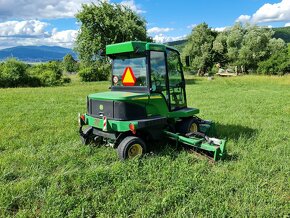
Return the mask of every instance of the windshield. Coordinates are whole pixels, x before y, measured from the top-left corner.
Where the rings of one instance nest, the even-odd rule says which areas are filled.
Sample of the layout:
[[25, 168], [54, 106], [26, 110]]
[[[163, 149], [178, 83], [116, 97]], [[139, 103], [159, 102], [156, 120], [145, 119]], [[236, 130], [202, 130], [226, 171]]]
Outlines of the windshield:
[[117, 56], [117, 57], [113, 59], [113, 71], [112, 80], [113, 86], [137, 86], [142, 87], [147, 86], [147, 82], [146, 71], [147, 71], [146, 58], [143, 54], [143, 56], [136, 56], [136, 55], [131, 57], [125, 56]]

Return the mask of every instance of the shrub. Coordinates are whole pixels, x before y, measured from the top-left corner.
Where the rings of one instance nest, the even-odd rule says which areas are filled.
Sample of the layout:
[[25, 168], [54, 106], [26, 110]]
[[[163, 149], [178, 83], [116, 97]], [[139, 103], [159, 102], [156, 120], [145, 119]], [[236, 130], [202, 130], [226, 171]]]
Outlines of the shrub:
[[0, 64], [0, 87], [6, 87], [29, 86], [33, 86], [31, 87], [40, 86], [49, 86], [60, 85], [64, 83], [68, 83], [71, 81], [70, 78], [64, 78], [63, 76], [61, 63], [56, 61], [52, 61], [47, 63], [38, 64], [31, 66], [12, 58], [13, 59], [8, 59], [4, 62]]
[[82, 69], [81, 69], [78, 74], [80, 76], [81, 80], [81, 81], [88, 82], [93, 81], [97, 81], [97, 72], [95, 68], [91, 67], [86, 67]]
[[26, 85], [29, 81], [29, 79], [26, 73], [26, 69], [30, 66], [13, 58], [10, 59], [8, 59], [3, 63], [1, 64], [0, 69], [0, 87], [13, 87], [22, 86]]
[[70, 83], [71, 82], [71, 78], [67, 77], [63, 77], [62, 82], [65, 83]]
[[257, 72], [260, 73], [268, 75], [283, 75], [289, 72], [290, 72], [290, 60], [288, 56], [288, 52], [287, 49], [285, 49], [271, 55], [269, 59], [266, 60], [258, 63], [258, 67]]
[[63, 82], [63, 77], [61, 65], [60, 63], [55, 61], [51, 61], [51, 62], [40, 64], [35, 65], [29, 69], [29, 74], [31, 77], [35, 77], [39, 79], [41, 87], [42, 86], [48, 86], [61, 85], [64, 81]]
[[81, 81], [89, 82], [94, 81], [100, 81], [107, 80], [110, 73], [110, 67], [111, 65], [103, 63], [96, 63], [90, 66], [86, 66], [78, 72], [79, 77], [80, 75]]
[[67, 54], [63, 59], [63, 65], [64, 71], [68, 73], [77, 72], [78, 70], [79, 65], [76, 60], [75, 61], [71, 54]]

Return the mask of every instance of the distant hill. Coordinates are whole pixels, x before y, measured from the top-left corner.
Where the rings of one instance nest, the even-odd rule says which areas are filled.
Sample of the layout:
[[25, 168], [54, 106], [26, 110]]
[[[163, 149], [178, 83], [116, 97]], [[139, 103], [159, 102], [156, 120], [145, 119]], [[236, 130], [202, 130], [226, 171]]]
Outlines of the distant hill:
[[279, 38], [283, 39], [286, 43], [290, 43], [290, 27], [282, 27], [280, 28], [273, 28], [273, 29], [275, 32], [274, 36], [275, 38]]
[[170, 46], [174, 46], [183, 45], [185, 43], [186, 43], [187, 40], [185, 39], [182, 40], [174, 41], [166, 43], [166, 44]]
[[[279, 38], [283, 39], [286, 43], [290, 43], [290, 27], [281, 27], [279, 28], [273, 28], [274, 32], [274, 38]], [[184, 47], [187, 41], [186, 39], [182, 40], [181, 40], [169, 42], [165, 43], [170, 46], [173, 46], [180, 50]]]
[[8, 48], [1, 50], [0, 51], [0, 60], [2, 60], [6, 59], [10, 57], [14, 57], [22, 61], [31, 62], [43, 62], [53, 60], [62, 60], [65, 55], [69, 53], [70, 54], [76, 59], [77, 57], [75, 53], [74, 53], [72, 49], [65, 48], [57, 46], [18, 46], [16, 47]]

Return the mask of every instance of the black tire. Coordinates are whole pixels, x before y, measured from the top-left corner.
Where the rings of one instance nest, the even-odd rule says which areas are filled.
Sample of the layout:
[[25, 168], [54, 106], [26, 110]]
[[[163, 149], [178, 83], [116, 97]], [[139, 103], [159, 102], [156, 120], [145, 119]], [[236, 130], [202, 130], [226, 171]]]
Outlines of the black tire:
[[86, 145], [90, 144], [90, 143], [92, 139], [92, 135], [93, 129], [92, 127], [87, 127], [89, 128], [86, 128], [83, 132], [81, 128], [80, 130], [80, 137], [82, 144]]
[[128, 136], [122, 140], [118, 146], [117, 151], [118, 155], [120, 160], [124, 160], [129, 158], [133, 158], [137, 156], [141, 156], [146, 153], [146, 145], [144, 141], [140, 138], [132, 136]]
[[87, 145], [90, 144], [90, 140], [91, 141], [89, 137], [80, 136], [81, 141], [83, 145]]
[[192, 132], [198, 132], [200, 130], [199, 125], [199, 123], [197, 119], [193, 117], [194, 118], [189, 118], [185, 119], [178, 123], [176, 128], [177, 132], [182, 133], [180, 134], [184, 134]]

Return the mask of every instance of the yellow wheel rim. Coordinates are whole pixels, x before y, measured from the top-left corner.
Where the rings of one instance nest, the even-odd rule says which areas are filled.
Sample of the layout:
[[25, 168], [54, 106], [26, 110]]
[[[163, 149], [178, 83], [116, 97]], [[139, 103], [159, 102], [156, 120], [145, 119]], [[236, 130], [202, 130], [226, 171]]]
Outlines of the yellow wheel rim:
[[131, 158], [135, 157], [139, 155], [142, 155], [143, 150], [141, 145], [139, 144], [134, 144], [129, 148], [128, 153], [128, 157]]
[[198, 127], [196, 123], [192, 123], [191, 127], [190, 128], [190, 132], [197, 132], [198, 131]]

